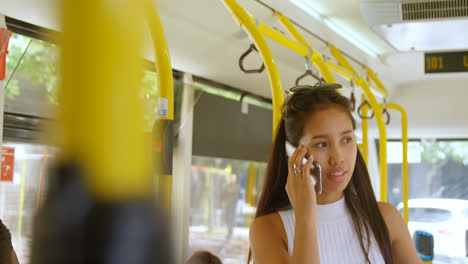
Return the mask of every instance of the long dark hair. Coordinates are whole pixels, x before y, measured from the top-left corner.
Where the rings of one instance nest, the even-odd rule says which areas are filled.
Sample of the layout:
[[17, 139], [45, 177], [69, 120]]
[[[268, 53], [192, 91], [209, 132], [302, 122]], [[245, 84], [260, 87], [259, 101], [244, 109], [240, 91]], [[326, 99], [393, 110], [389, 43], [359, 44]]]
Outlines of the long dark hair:
[[[316, 86], [305, 86], [295, 90], [285, 103], [281, 122], [276, 132], [276, 137], [269, 158], [263, 190], [257, 207], [256, 218], [283, 210], [292, 208], [285, 189], [288, 173], [288, 165], [285, 144], [286, 140], [297, 146], [302, 135], [307, 117], [314, 112], [332, 107], [340, 107], [348, 113], [355, 130], [356, 126], [349, 100], [331, 88]], [[366, 164], [358, 149], [355, 166], [352, 177], [344, 191], [345, 203], [351, 214], [355, 230], [359, 238], [361, 247], [369, 263], [369, 250], [371, 234], [374, 235], [386, 264], [393, 264], [392, 249], [388, 230], [378, 206], [372, 187]], [[248, 264], [251, 258], [251, 251], [249, 251]], [[367, 248], [363, 239], [367, 240]]]
[[11, 238], [11, 234], [7, 227], [5, 226], [1, 220], [0, 221], [0, 263], [10, 263], [11, 259], [11, 254], [13, 254], [13, 248]]

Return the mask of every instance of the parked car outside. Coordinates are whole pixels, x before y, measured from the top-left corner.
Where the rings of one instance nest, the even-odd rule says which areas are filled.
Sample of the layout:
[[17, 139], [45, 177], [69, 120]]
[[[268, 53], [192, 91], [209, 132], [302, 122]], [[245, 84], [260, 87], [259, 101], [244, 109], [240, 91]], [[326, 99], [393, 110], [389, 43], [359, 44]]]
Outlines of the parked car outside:
[[[408, 199], [409, 217], [408, 227], [412, 237], [415, 231], [419, 230], [431, 233], [434, 237], [434, 253], [435, 257], [434, 262], [443, 263], [468, 263], [465, 241], [466, 230], [468, 230], [468, 200], [437, 198], [423, 198], [419, 199]], [[403, 203], [399, 203], [398, 208], [401, 213], [403, 212]]]

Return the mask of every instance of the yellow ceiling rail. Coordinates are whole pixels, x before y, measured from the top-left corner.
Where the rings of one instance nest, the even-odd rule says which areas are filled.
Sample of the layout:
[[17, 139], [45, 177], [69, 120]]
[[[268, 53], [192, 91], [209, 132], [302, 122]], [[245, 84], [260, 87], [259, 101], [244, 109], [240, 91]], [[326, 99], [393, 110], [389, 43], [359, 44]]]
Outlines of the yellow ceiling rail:
[[325, 64], [322, 56], [310, 46], [307, 42], [286, 16], [277, 12], [275, 12], [279, 19], [279, 20], [292, 36], [300, 43], [308, 48], [308, 52], [312, 52], [310, 60], [315, 64], [322, 74], [325, 81], [329, 83], [335, 83], [335, 80], [329, 69]]
[[308, 51], [307, 47], [297, 41], [291, 39], [279, 32], [273, 28], [261, 22], [256, 22], [256, 20], [252, 17], [250, 17], [252, 21], [253, 24], [258, 23], [258, 29], [261, 34], [269, 38], [298, 53], [307, 55], [309, 51]]
[[358, 75], [357, 73], [338, 49], [334, 46], [330, 44], [328, 44], [330, 51], [332, 54], [337, 60], [340, 65], [350, 71], [356, 76]]
[[331, 70], [337, 73], [345, 78], [349, 80], [353, 80], [354, 78], [354, 74], [350, 71], [345, 68], [340, 66], [329, 60], [326, 62], [326, 66]]
[[[329, 47], [332, 54], [337, 60], [341, 67], [344, 67], [346, 71], [339, 69], [339, 65], [335, 65], [332, 63], [327, 62], [327, 65], [332, 69], [341, 75], [350, 80], [352, 80], [358, 76], [357, 72], [356, 72], [339, 50], [337, 48], [330, 44], [328, 44]], [[378, 94], [384, 98], [388, 96], [388, 94], [385, 88], [377, 87], [379, 88], [372, 86], [369, 81], [369, 88], [370, 88]], [[352, 77], [348, 74], [352, 73]], [[367, 66], [366, 69], [368, 69]]]
[[[296, 40], [291, 39], [270, 26], [266, 25], [252, 17], [248, 15], [252, 24], [256, 24], [261, 34], [273, 40], [291, 50], [305, 57], [310, 56], [310, 60], [320, 71], [326, 82], [332, 83], [336, 82], [331, 72], [331, 70], [341, 75], [349, 80], [355, 79], [356, 73], [350, 71], [346, 68], [329, 61], [325, 62], [322, 55], [312, 48], [310, 46], [293, 25], [285, 16], [279, 13], [275, 13], [278, 15], [280, 21], [288, 31]], [[370, 86], [370, 88], [380, 96], [386, 97], [387, 93], [376, 87]], [[338, 52], [340, 51], [335, 48]]]
[[[148, 145], [143, 136], [143, 107], [139, 97], [139, 92], [142, 63], [141, 57], [142, 37], [141, 26], [143, 22], [140, 12], [142, 7], [140, 1], [121, 1], [110, 8], [105, 7], [103, 0], [84, 0], [80, 1], [63, 1], [63, 30], [61, 62], [62, 68], [62, 84], [60, 121], [63, 125], [63, 159], [73, 162], [84, 170], [85, 180], [91, 191], [99, 200], [125, 200], [147, 196], [151, 191], [151, 184], [149, 160], [146, 155]], [[86, 13], [86, 19], [82, 18]]]
[[378, 87], [380, 89], [384, 92], [387, 93], [387, 91], [383, 84], [381, 82], [376, 75], [370, 68], [366, 67], [365, 66], [369, 78], [374, 81], [374, 82]]
[[404, 206], [403, 209], [403, 215], [406, 222], [408, 225], [409, 217], [408, 203], [409, 195], [409, 186], [408, 163], [408, 122], [407, 115], [404, 109], [400, 105], [394, 104], [387, 104], [387, 109], [391, 109], [399, 111], [401, 113], [402, 121], [402, 138], [403, 150], [402, 173], [402, 193], [403, 197], [402, 198]]
[[259, 30], [256, 26], [252, 19], [242, 7], [238, 5], [235, 0], [223, 0], [227, 8], [231, 11], [234, 18], [244, 29], [250, 36], [254, 43], [262, 58], [268, 73], [272, 93], [273, 115], [273, 131], [275, 132], [281, 120], [281, 109], [284, 102], [283, 91], [277, 65], [272, 53], [268, 45]]

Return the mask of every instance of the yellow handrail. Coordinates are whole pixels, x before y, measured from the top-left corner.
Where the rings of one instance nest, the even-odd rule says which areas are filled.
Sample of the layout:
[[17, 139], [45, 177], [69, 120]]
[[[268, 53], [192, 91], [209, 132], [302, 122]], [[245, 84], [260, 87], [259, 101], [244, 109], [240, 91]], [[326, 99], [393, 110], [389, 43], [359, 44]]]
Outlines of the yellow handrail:
[[[380, 201], [387, 201], [387, 188], [386, 190], [387, 178], [386, 147], [387, 142], [386, 135], [386, 130], [380, 105], [379, 105], [372, 92], [373, 91], [384, 97], [388, 95], [386, 90], [376, 78], [375, 73], [367, 71], [378, 87], [371, 86], [363, 79], [359, 77], [357, 73], [347, 61], [338, 49], [329, 44], [332, 53], [341, 65], [337, 65], [329, 61], [325, 63], [322, 56], [313, 50], [285, 16], [277, 13], [279, 18], [282, 23], [290, 33], [297, 41], [291, 39], [272, 28], [256, 20], [247, 14], [244, 9], [237, 4], [235, 0], [223, 0], [226, 5], [231, 11], [236, 20], [247, 32], [257, 47], [262, 57], [268, 72], [273, 96], [273, 125], [275, 130], [280, 118], [280, 111], [283, 100], [281, 85], [277, 68], [271, 51], [262, 35], [266, 36], [303, 56], [310, 56], [311, 62], [315, 63], [324, 77], [328, 81], [334, 80], [330, 72], [332, 70], [350, 80], [355, 80], [355, 84], [362, 88], [376, 116], [380, 134], [380, 168], [381, 180], [380, 191], [381, 189]], [[363, 153], [367, 161], [367, 149]]]
[[233, 16], [236, 20], [250, 36], [261, 56], [265, 65], [269, 78], [272, 93], [273, 115], [273, 130], [275, 134], [278, 125], [281, 119], [281, 109], [284, 102], [283, 91], [277, 65], [272, 53], [267, 43], [258, 29], [253, 22], [252, 19], [242, 7], [238, 5], [235, 0], [222, 0], [232, 13]]
[[379, 79], [378, 79], [376, 75], [370, 68], [366, 67], [366, 70], [369, 77], [370, 78], [373, 80], [378, 87], [380, 89], [386, 94], [387, 94], [387, 90], [386, 89]]
[[[21, 163], [21, 178], [20, 199], [19, 205], [18, 222], [18, 229], [17, 238], [20, 242], [22, 239], [23, 213], [24, 205], [25, 189], [25, 185], [26, 185], [25, 181], [26, 157], [26, 151], [24, 151], [23, 154], [23, 159]], [[22, 248], [21, 243], [19, 243], [20, 249]]]
[[333, 55], [343, 67], [354, 73], [356, 77], [355, 84], [361, 87], [369, 102], [371, 107], [375, 114], [379, 130], [380, 137], [379, 144], [379, 153], [380, 175], [380, 201], [387, 201], [387, 156], [386, 154], [387, 140], [385, 122], [383, 118], [382, 109], [372, 93], [367, 82], [357, 75], [357, 73], [347, 61], [338, 49], [332, 45], [329, 44], [330, 50]]
[[407, 115], [404, 109], [400, 106], [396, 104], [387, 104], [387, 108], [396, 110], [400, 112], [402, 117], [402, 138], [403, 150], [402, 173], [402, 196], [404, 207], [403, 211], [404, 219], [408, 225], [409, 217], [408, 203], [409, 195], [409, 186], [408, 163], [408, 122]]
[[174, 120], [173, 86], [173, 81], [172, 68], [169, 51], [164, 31], [157, 12], [153, 3], [151, 0], [144, 0], [144, 7], [147, 25], [148, 25], [152, 39], [153, 49], [155, 56], [156, 67], [158, 75], [159, 103], [159, 118], [163, 119]]
[[326, 66], [331, 70], [337, 73], [345, 78], [349, 80], [353, 80], [355, 75], [350, 71], [345, 68], [338, 65], [329, 60], [326, 62]]
[[[368, 161], [368, 120], [364, 118], [361, 121], [362, 130], [363, 144], [363, 148], [362, 152], [363, 158], [367, 166], [369, 164]], [[362, 107], [362, 114], [363, 116], [367, 116], [368, 109], [367, 105], [366, 105]], [[366, 98], [364, 94], [362, 94], [362, 99], [360, 100], [364, 101]]]
[[[151, 191], [151, 176], [147, 153], [147, 143], [143, 134], [143, 108], [139, 98], [140, 79], [142, 67], [141, 53], [142, 41], [141, 27], [143, 20], [139, 15], [142, 7], [140, 1], [122, 1], [108, 9], [103, 0], [83, 0], [81, 1], [63, 1], [63, 14], [62, 65], [61, 106], [60, 118], [63, 125], [63, 158], [81, 168], [91, 192], [100, 200], [125, 200], [147, 196]], [[82, 18], [86, 13], [86, 19]]]
[[[158, 102], [158, 120], [167, 120], [154, 127], [157, 131], [153, 131], [153, 133], [160, 133], [157, 137], [158, 139], [163, 140], [163, 135], [162, 134], [165, 129], [174, 118], [174, 103], [173, 78], [171, 60], [166, 38], [164, 32], [159, 16], [152, 0], [144, 0], [145, 19], [151, 35], [158, 79], [158, 91], [159, 95]], [[165, 171], [165, 174], [161, 175], [157, 175], [158, 177], [156, 186], [158, 194], [166, 208], [167, 209], [171, 208], [172, 192], [172, 171]], [[164, 166], [162, 160], [155, 166]]]
[[[326, 82], [336, 82], [330, 70], [335, 72], [350, 80], [355, 79], [355, 74], [347, 69], [334, 63], [329, 61], [325, 62], [321, 54], [316, 51], [311, 47], [294, 27], [290, 21], [283, 15], [277, 13], [281, 22], [282, 22], [285, 27], [296, 40], [291, 39], [270, 26], [266, 25], [252, 17], [248, 15], [251, 23], [258, 25], [258, 30], [263, 35], [269, 38], [291, 50], [305, 57], [310, 56], [310, 61], [315, 64], [322, 74]], [[372, 90], [382, 97], [386, 97], [387, 93], [376, 87], [370, 86]]]
[[311, 47], [289, 20], [287, 17], [277, 12], [276, 14], [283, 25], [295, 39], [308, 48], [309, 52], [312, 52], [310, 60], [315, 64], [322, 74], [323, 77], [326, 83], [335, 83], [335, 80], [329, 69], [325, 65], [323, 57]]

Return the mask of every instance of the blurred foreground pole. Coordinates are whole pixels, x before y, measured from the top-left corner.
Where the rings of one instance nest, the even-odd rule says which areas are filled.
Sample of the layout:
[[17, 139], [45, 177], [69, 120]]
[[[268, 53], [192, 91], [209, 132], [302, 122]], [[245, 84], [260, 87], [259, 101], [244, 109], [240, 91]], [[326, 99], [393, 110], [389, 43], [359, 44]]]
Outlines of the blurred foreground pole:
[[[11, 31], [7, 29], [5, 21], [5, 16], [0, 15], [0, 126], [2, 129], [0, 129], [0, 150], [3, 143], [3, 127], [4, 107], [4, 94], [5, 90], [4, 83], [6, 72], [6, 57], [8, 52], [8, 48], [9, 40], [12, 35]], [[1, 159], [0, 164], [1, 166]]]
[[60, 158], [47, 199], [36, 220], [32, 258], [32, 264], [81, 263], [107, 263], [118, 264], [173, 263], [169, 257], [171, 249], [164, 218], [157, 210], [152, 197], [149, 139], [145, 137], [143, 130], [143, 106], [139, 97], [140, 87], [142, 47], [143, 9], [141, 0], [81, 0], [77, 1], [63, 1], [63, 20], [61, 96], [60, 106], [63, 141]]

